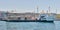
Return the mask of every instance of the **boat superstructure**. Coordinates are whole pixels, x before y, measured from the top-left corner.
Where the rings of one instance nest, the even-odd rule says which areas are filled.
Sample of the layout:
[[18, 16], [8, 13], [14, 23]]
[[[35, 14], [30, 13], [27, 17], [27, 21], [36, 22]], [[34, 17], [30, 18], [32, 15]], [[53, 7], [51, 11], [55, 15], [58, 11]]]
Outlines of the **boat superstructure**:
[[49, 13], [51, 14], [40, 14], [40, 20], [43, 21], [54, 21], [55, 19], [55, 14]]
[[18, 20], [5, 20], [3, 21], [12, 22], [54, 22], [55, 18], [55, 14], [49, 14], [51, 15], [47, 14], [40, 14], [39, 18], [40, 17], [41, 18], [37, 19], [32, 20], [34, 19], [28, 20], [26, 17], [24, 20], [18, 19], [20, 20], [16, 19]]

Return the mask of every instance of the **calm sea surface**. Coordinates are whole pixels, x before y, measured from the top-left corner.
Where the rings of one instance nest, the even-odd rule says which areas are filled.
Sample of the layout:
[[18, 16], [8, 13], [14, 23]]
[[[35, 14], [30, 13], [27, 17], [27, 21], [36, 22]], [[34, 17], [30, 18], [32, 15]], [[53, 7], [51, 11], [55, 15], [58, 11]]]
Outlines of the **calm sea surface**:
[[46, 22], [48, 23], [40, 22], [10, 22], [0, 21], [0, 30], [60, 30], [60, 21], [54, 21], [54, 23], [50, 23]]

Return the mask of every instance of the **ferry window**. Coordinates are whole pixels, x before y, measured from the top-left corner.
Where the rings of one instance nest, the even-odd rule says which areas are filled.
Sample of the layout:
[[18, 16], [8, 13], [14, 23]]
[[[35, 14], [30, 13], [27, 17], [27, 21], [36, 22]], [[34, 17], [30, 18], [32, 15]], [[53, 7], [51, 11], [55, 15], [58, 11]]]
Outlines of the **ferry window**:
[[25, 17], [25, 20], [27, 20], [27, 17]]
[[18, 19], [21, 19], [21, 17], [18, 17]]

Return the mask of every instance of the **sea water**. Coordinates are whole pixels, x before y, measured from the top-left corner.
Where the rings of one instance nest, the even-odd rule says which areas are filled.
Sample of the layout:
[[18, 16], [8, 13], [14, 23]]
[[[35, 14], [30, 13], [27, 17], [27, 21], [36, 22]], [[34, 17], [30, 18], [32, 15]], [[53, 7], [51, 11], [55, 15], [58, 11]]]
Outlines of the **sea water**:
[[0, 21], [0, 30], [60, 30], [60, 21], [54, 21], [54, 23], [42, 22], [10, 22]]
[[7, 30], [6, 23], [5, 21], [0, 21], [0, 30]]

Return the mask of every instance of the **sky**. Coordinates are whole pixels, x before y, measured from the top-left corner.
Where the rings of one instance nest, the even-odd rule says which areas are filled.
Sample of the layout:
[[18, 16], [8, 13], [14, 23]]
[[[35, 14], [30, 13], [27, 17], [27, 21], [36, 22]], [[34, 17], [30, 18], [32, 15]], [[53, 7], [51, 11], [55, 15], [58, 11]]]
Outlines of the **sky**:
[[0, 11], [12, 11], [13, 10], [15, 12], [36, 12], [37, 11], [37, 7], [38, 5], [38, 10], [39, 14], [42, 10], [46, 11], [49, 10], [48, 6], [49, 7], [50, 6], [50, 12], [56, 13], [56, 9], [58, 14], [59, 12], [60, 14], [59, 10], [60, 12], [60, 0], [0, 0]]

